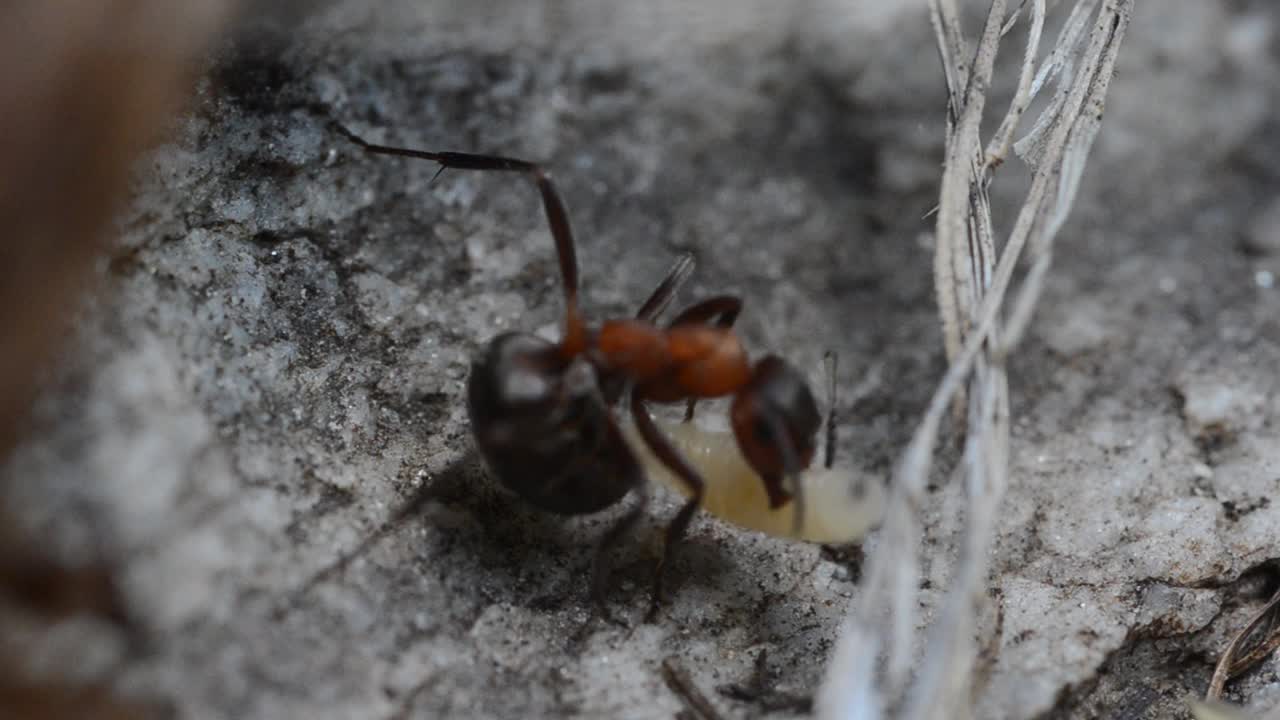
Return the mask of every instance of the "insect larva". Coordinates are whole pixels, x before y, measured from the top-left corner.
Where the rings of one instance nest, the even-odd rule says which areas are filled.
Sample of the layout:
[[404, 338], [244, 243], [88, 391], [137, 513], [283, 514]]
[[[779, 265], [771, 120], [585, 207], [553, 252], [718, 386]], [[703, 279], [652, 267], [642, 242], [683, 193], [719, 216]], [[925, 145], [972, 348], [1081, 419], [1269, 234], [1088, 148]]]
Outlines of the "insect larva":
[[[716, 517], [742, 527], [775, 536], [819, 543], [839, 544], [859, 541], [880, 521], [885, 500], [885, 489], [877, 478], [845, 468], [811, 467], [799, 475], [805, 504], [804, 521], [797, 533], [791, 501], [771, 509], [762, 481], [743, 458], [731, 433], [706, 429], [693, 422], [672, 422], [655, 419], [659, 426], [707, 482], [701, 507]], [[639, 442], [634, 428], [627, 424], [625, 431], [639, 455], [649, 477], [688, 497], [685, 486]]]

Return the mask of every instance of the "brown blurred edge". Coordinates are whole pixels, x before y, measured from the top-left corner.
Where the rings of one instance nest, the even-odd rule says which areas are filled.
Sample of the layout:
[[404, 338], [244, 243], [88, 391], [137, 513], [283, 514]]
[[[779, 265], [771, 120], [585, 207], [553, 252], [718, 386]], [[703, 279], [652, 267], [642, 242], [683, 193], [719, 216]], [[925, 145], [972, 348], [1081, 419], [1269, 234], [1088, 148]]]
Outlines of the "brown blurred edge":
[[[64, 347], [70, 313], [82, 300], [96, 258], [109, 246], [111, 216], [126, 197], [130, 173], [139, 154], [157, 142], [170, 118], [182, 105], [212, 46], [233, 20], [234, 0], [20, 0], [0, 5], [0, 155], [0, 461], [29, 431], [28, 415], [43, 373]], [[47, 619], [88, 611], [120, 624], [126, 618], [109, 569], [97, 567], [64, 570], [31, 549], [34, 544], [14, 531], [13, 509], [0, 508], [0, 588], [10, 602]], [[0, 663], [0, 717], [46, 718], [141, 717], [143, 708], [115, 698], [105, 688], [23, 678], [20, 660], [5, 657]]]

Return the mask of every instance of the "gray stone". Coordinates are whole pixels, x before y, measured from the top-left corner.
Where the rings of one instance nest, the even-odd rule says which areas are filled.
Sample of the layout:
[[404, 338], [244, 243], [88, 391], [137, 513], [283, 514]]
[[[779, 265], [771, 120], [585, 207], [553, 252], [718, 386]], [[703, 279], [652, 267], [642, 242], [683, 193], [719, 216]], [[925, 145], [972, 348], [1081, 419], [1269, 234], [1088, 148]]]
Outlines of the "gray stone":
[[[735, 291], [747, 300], [739, 326], [752, 352], [780, 351], [818, 379], [824, 350], [839, 351], [842, 388], [879, 365], [881, 382], [841, 412], [840, 461], [886, 477], [944, 368], [926, 250], [917, 243], [936, 197], [945, 104], [923, 3], [698, 3], [486, 2], [331, 2], [315, 15], [222, 54], [175, 134], [144, 166], [103, 283], [41, 405], [32, 438], [5, 467], [29, 523], [71, 553], [100, 549], [120, 560], [127, 592], [154, 638], [150, 655], [118, 661], [123, 688], [172, 698], [188, 717], [671, 717], [683, 707], [660, 681], [659, 661], [671, 656], [730, 718], [764, 708], [718, 695], [716, 686], [747, 681], [760, 651], [780, 692], [812, 692], [856, 588], [856, 555], [762, 537], [700, 517], [673, 569], [673, 601], [655, 624], [642, 624], [656, 536], [677, 505], [665, 494], [616, 554], [608, 601], [634, 628], [615, 628], [595, 617], [585, 586], [592, 545], [619, 511], [566, 520], [535, 512], [487, 481], [472, 451], [462, 398], [469, 358], [492, 335], [516, 328], [556, 336], [561, 302], [553, 250], [534, 190], [523, 178], [449, 171], [434, 181], [431, 163], [365, 156], [327, 127], [333, 118], [374, 141], [545, 159], [575, 218], [586, 311], [594, 318], [630, 314], [680, 251], [696, 252], [700, 267], [682, 299]], [[1233, 248], [1261, 197], [1280, 191], [1280, 68], [1271, 16], [1221, 2], [1140, 3], [1074, 217], [1063, 231], [1038, 324], [1011, 365], [1015, 420], [1012, 479], [992, 569], [1004, 621], [989, 623], [997, 656], [978, 698], [978, 717], [1187, 717], [1182, 697], [1204, 691], [1217, 653], [1257, 601], [1247, 588], [1277, 555], [1279, 294], [1253, 285], [1253, 260]], [[945, 471], [927, 507], [925, 617], [946, 586], [960, 518]], [[1020, 191], [1013, 162], [995, 184], [997, 216]], [[1237, 699], [1275, 690], [1266, 668], [1231, 687]]]

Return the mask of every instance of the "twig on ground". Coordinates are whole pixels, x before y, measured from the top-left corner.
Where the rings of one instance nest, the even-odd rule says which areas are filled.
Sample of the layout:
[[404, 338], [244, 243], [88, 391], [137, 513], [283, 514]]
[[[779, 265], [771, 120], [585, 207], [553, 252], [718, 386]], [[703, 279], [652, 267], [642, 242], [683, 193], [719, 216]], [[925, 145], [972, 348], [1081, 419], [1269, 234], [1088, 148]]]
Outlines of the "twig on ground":
[[1206, 701], [1215, 701], [1220, 699], [1226, 683], [1271, 655], [1280, 645], [1280, 588], [1231, 641], [1223, 652], [1213, 674], [1210, 684], [1205, 696]]
[[665, 658], [661, 664], [661, 671], [663, 679], [668, 688], [682, 700], [690, 714], [694, 716], [699, 720], [722, 720], [722, 716], [715, 708], [683, 669], [678, 666], [672, 658]]

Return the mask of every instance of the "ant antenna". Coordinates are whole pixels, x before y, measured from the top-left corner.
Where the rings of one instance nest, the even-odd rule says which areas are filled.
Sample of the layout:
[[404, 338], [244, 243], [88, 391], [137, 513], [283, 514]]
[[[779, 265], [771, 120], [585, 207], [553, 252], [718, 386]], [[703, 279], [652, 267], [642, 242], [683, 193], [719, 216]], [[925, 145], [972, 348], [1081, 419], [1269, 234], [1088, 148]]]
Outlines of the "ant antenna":
[[838, 354], [831, 350], [827, 350], [824, 354], [824, 361], [827, 377], [827, 397], [829, 405], [827, 417], [824, 466], [828, 469], [832, 467], [835, 459], [836, 439], [837, 371], [838, 361]]
[[586, 330], [577, 305], [579, 281], [574, 239], [567, 210], [547, 171], [540, 164], [509, 157], [447, 151], [431, 151], [382, 145], [368, 142], [333, 119], [329, 125], [340, 135], [369, 153], [427, 160], [437, 163], [440, 167], [432, 181], [446, 168], [470, 170], [515, 172], [525, 174], [533, 180], [541, 196], [545, 214], [555, 243], [566, 304], [565, 336], [561, 343], [561, 351], [567, 357], [581, 351], [586, 345]]
[[440, 166], [428, 182], [428, 186], [434, 185], [443, 172], [451, 166], [447, 156], [451, 153], [444, 153], [387, 146], [371, 143], [358, 136], [335, 120], [330, 120], [330, 127], [345, 138], [370, 153], [424, 159], [435, 162]]

